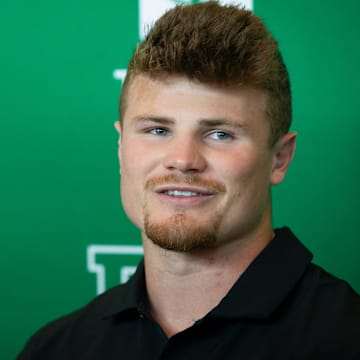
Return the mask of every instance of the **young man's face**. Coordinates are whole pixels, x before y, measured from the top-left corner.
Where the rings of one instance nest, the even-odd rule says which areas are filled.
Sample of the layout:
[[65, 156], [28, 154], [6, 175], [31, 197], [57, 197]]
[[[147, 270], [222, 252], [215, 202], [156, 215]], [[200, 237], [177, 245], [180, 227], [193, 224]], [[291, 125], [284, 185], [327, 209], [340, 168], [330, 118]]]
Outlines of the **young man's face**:
[[[271, 213], [270, 184], [280, 182], [285, 174], [284, 155], [278, 151], [279, 147], [270, 148], [270, 125], [265, 116], [265, 94], [251, 89], [222, 89], [192, 82], [184, 77], [171, 77], [156, 81], [139, 74], [130, 84], [121, 132], [119, 155], [121, 166], [121, 194], [124, 208], [129, 217], [142, 231], [144, 240], [150, 239], [161, 247], [177, 251], [189, 251], [199, 248], [208, 248], [244, 238], [254, 232], [271, 230]], [[289, 147], [289, 160], [293, 150], [293, 144]]]

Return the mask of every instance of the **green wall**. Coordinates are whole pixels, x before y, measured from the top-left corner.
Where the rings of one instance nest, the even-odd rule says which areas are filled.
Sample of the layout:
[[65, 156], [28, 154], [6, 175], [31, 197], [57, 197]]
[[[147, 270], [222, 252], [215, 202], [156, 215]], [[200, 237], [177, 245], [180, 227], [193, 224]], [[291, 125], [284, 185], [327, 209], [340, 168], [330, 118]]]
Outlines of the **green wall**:
[[[0, 59], [0, 270], [2, 276], [0, 318], [0, 359], [13, 359], [28, 337], [45, 322], [80, 306], [96, 295], [96, 275], [88, 271], [87, 246], [92, 245], [139, 245], [139, 232], [128, 222], [119, 202], [119, 178], [116, 152], [117, 138], [112, 124], [117, 118], [117, 102], [122, 82], [113, 78], [113, 70], [124, 68], [139, 37], [138, 0], [86, 0], [52, 2], [41, 0], [1, 0], [0, 7], [1, 54]], [[356, 290], [360, 291], [360, 230], [358, 213], [360, 166], [360, 109], [359, 105], [360, 83], [360, 23], [359, 19], [360, 5], [358, 1], [306, 1], [254, 0], [254, 11], [263, 18], [279, 41], [291, 74], [294, 99], [294, 128], [298, 133], [298, 145], [296, 157], [285, 182], [273, 190], [275, 226], [287, 224], [314, 253], [316, 262], [338, 276], [347, 279]], [[106, 288], [119, 282], [119, 262], [135, 266], [140, 255], [114, 255], [97, 255], [96, 261], [106, 267]]]

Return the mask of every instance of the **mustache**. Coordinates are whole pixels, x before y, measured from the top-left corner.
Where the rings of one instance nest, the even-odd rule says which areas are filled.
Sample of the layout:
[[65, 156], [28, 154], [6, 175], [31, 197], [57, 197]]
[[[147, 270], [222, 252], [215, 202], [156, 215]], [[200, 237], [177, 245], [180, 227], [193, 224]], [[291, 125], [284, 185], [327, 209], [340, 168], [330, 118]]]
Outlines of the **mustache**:
[[202, 179], [195, 175], [188, 175], [180, 176], [172, 174], [165, 175], [148, 179], [145, 184], [145, 190], [151, 190], [155, 187], [169, 184], [178, 185], [184, 185], [184, 184], [202, 187], [217, 193], [225, 193], [226, 189], [225, 185], [222, 183], [214, 180]]

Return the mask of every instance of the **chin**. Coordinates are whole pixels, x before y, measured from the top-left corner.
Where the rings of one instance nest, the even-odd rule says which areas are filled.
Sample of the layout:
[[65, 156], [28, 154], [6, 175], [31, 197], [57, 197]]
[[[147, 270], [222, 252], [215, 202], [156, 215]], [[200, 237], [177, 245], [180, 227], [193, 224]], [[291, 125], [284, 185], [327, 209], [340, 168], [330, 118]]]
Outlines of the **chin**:
[[217, 232], [220, 221], [213, 221], [209, 224], [203, 225], [196, 223], [192, 220], [190, 221], [183, 213], [179, 213], [172, 216], [165, 221], [161, 221], [157, 222], [151, 219], [149, 215], [145, 217], [144, 225], [146, 235], [153, 243], [162, 248], [168, 250], [180, 252], [189, 252], [194, 250], [215, 248], [217, 241]]

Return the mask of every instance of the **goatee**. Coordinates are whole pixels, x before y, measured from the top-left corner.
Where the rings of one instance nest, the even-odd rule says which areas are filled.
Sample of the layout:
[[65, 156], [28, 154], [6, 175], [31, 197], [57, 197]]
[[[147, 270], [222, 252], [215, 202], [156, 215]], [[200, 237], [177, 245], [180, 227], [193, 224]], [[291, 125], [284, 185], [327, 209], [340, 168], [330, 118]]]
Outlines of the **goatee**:
[[157, 222], [151, 221], [149, 213], [146, 214], [145, 219], [145, 233], [147, 237], [157, 245], [162, 248], [169, 250], [181, 252], [189, 252], [196, 249], [206, 249], [213, 248], [217, 243], [217, 229], [220, 222], [219, 216], [207, 226], [201, 226], [197, 224], [195, 219], [190, 220], [184, 212], [178, 212], [163, 220], [165, 221]]
[[[221, 217], [218, 212], [214, 208], [213, 213], [205, 223], [198, 222], [197, 219], [190, 215], [188, 210], [183, 208], [173, 209], [169, 215], [160, 220], [157, 219], [152, 216], [151, 208], [144, 198], [144, 228], [146, 236], [156, 244], [162, 248], [169, 250], [183, 252], [188, 252], [197, 249], [206, 249], [214, 247], [217, 243], [217, 234], [221, 221]], [[173, 174], [168, 174], [161, 177], [152, 178], [147, 181], [145, 185], [145, 191], [151, 193], [153, 189], [160, 185], [172, 184], [173, 185], [177, 184], [181, 185], [185, 184], [202, 187], [214, 194], [218, 195], [226, 191], [225, 185], [216, 181], [204, 179], [194, 176], [189, 175], [180, 177]]]

